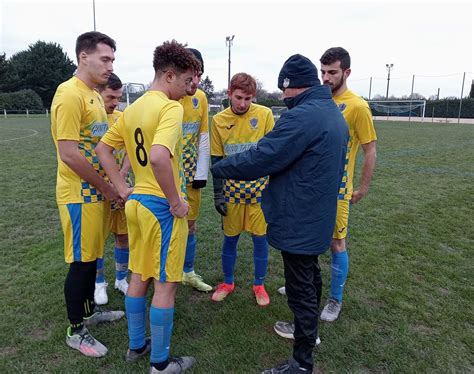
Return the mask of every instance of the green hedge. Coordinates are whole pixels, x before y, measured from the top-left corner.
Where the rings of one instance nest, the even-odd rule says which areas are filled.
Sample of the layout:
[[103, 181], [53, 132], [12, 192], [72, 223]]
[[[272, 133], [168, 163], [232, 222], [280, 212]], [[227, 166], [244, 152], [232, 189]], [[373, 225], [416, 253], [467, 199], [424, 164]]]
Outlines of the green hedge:
[[[425, 117], [457, 118], [459, 113], [460, 99], [443, 99], [441, 100], [432, 100], [426, 101]], [[468, 98], [462, 99], [461, 114], [460, 118], [474, 118], [474, 99]]]
[[43, 105], [42, 100], [37, 93], [30, 89], [20, 90], [20, 91], [5, 93], [0, 93], [0, 109], [13, 110], [23, 110], [27, 109], [32, 110], [39, 110], [43, 109]]

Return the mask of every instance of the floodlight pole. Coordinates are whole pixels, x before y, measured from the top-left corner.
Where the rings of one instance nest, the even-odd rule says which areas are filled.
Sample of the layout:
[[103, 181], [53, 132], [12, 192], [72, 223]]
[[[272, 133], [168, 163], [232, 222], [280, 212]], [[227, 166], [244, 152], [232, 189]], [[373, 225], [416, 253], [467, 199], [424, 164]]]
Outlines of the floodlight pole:
[[386, 64], [386, 67], [388, 71], [387, 84], [386, 96], [386, 100], [388, 100], [389, 90], [390, 74], [392, 67], [393, 69], [394, 64], [393, 63], [391, 64]]
[[95, 10], [95, 0], [93, 0], [93, 19], [94, 27], [94, 31], [96, 31], [96, 25]]
[[228, 90], [230, 86], [231, 72], [231, 49], [235, 35], [231, 35], [233, 36], [226, 36], [226, 46], [228, 46], [228, 86]]

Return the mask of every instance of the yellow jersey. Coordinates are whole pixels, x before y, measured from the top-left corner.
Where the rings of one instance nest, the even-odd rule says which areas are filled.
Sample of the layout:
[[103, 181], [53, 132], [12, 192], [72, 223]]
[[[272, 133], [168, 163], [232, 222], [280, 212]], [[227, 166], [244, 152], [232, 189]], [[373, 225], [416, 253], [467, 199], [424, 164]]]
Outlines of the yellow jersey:
[[92, 203], [105, 200], [104, 196], [93, 186], [81, 178], [60, 159], [58, 148], [58, 141], [65, 140], [76, 141], [80, 152], [100, 175], [104, 178], [105, 174], [95, 153], [95, 147], [108, 128], [107, 116], [102, 98], [96, 90], [90, 88], [76, 76], [58, 86], [51, 107], [51, 132], [57, 152], [58, 168], [57, 173], [56, 196], [57, 204], [82, 203]]
[[184, 111], [182, 126], [183, 130], [183, 160], [184, 174], [186, 179], [186, 183], [189, 184], [193, 182], [196, 173], [198, 157], [199, 139], [199, 134], [208, 132], [208, 103], [206, 95], [202, 90], [198, 89], [194, 96], [186, 96], [179, 101], [182, 104]]
[[357, 153], [360, 145], [369, 143], [377, 139], [371, 112], [367, 102], [362, 98], [349, 90], [345, 90], [341, 95], [332, 97], [340, 109], [348, 125], [350, 137], [348, 143], [344, 173], [338, 197], [341, 200], [351, 200], [353, 189], [353, 177]]
[[[224, 110], [214, 116], [212, 121], [211, 130], [211, 156], [223, 156], [223, 157], [242, 152], [256, 146], [257, 142], [274, 128], [274, 120], [272, 112], [269, 108], [256, 104], [252, 103], [245, 114], [239, 115], [233, 113], [231, 107]], [[261, 202], [261, 193], [267, 183], [268, 177], [264, 177], [253, 181], [245, 181], [228, 179], [224, 181], [224, 195], [226, 202], [241, 204], [251, 204]]]
[[106, 144], [117, 150], [124, 146], [129, 158], [135, 178], [134, 194], [148, 194], [166, 198], [154, 175], [150, 159], [150, 152], [152, 145], [162, 145], [170, 151], [173, 173], [176, 187], [181, 196], [185, 197], [185, 187], [181, 156], [181, 141], [183, 108], [177, 101], [171, 100], [161, 91], [148, 91], [125, 110], [121, 117], [107, 132], [101, 140]]

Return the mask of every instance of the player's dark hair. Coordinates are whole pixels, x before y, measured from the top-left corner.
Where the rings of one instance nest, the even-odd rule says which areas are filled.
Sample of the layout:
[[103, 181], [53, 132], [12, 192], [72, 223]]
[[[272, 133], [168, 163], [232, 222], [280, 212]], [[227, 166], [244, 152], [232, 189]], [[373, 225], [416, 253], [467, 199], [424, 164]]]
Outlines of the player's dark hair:
[[329, 65], [336, 62], [336, 61], [340, 61], [340, 66], [342, 70], [346, 70], [350, 68], [351, 62], [350, 56], [347, 50], [341, 47], [334, 47], [329, 49], [324, 53], [320, 59], [321, 64], [325, 65]]
[[122, 82], [118, 76], [114, 73], [112, 73], [109, 78], [106, 84], [102, 84], [97, 86], [98, 91], [101, 92], [105, 90], [107, 88], [109, 88], [113, 90], [117, 90], [121, 88], [123, 86]]
[[197, 72], [201, 70], [201, 64], [191, 51], [187, 50], [185, 45], [179, 43], [174, 39], [171, 41], [167, 41], [157, 47], [154, 52], [153, 65], [155, 73], [160, 73], [169, 69], [174, 70], [177, 74], [181, 74], [191, 69]]
[[232, 77], [229, 88], [230, 92], [232, 92], [237, 89], [239, 89], [248, 94], [255, 95], [256, 93], [256, 82], [254, 78], [250, 75], [246, 73], [237, 73]]
[[114, 40], [108, 36], [102, 33], [96, 31], [92, 31], [79, 35], [76, 41], [76, 48], [75, 50], [77, 59], [79, 62], [79, 56], [81, 52], [89, 53], [94, 52], [100, 42], [101, 43], [105, 44], [111, 47], [115, 52], [116, 48], [116, 44]]

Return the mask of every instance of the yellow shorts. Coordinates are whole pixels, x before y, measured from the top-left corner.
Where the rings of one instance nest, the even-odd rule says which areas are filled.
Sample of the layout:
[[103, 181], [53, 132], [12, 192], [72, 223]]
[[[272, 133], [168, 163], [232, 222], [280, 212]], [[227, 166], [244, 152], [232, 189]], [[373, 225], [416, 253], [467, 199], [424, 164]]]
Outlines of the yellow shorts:
[[335, 228], [333, 234], [333, 239], [342, 239], [346, 238], [348, 229], [349, 209], [350, 201], [346, 200], [338, 200], [337, 205], [336, 223]]
[[254, 235], [266, 235], [267, 226], [260, 203], [248, 204], [244, 204], [226, 203], [227, 209], [227, 216], [223, 216], [223, 228], [225, 236], [234, 236], [239, 235], [242, 231], [246, 231]]
[[197, 220], [199, 213], [201, 201], [201, 189], [194, 189], [191, 184], [186, 185], [187, 196], [187, 200], [189, 204], [189, 210], [187, 218], [189, 220]]
[[110, 231], [114, 234], [119, 235], [123, 235], [128, 233], [127, 226], [127, 222], [125, 213], [125, 209], [113, 209], [112, 211], [111, 209], [110, 222]]
[[175, 218], [169, 211], [170, 207], [167, 200], [158, 196], [141, 194], [131, 194], [127, 200], [125, 209], [128, 227], [130, 251], [129, 268], [133, 273], [140, 274], [143, 281], [152, 277], [161, 282], [180, 282], [182, 277], [188, 231], [187, 218]]
[[108, 225], [110, 218], [110, 205], [102, 201], [92, 203], [84, 203], [62, 204], [58, 205], [61, 224], [64, 236], [64, 254], [66, 263], [79, 262], [90, 262], [102, 257], [104, 249], [105, 240], [108, 235], [109, 229]]

